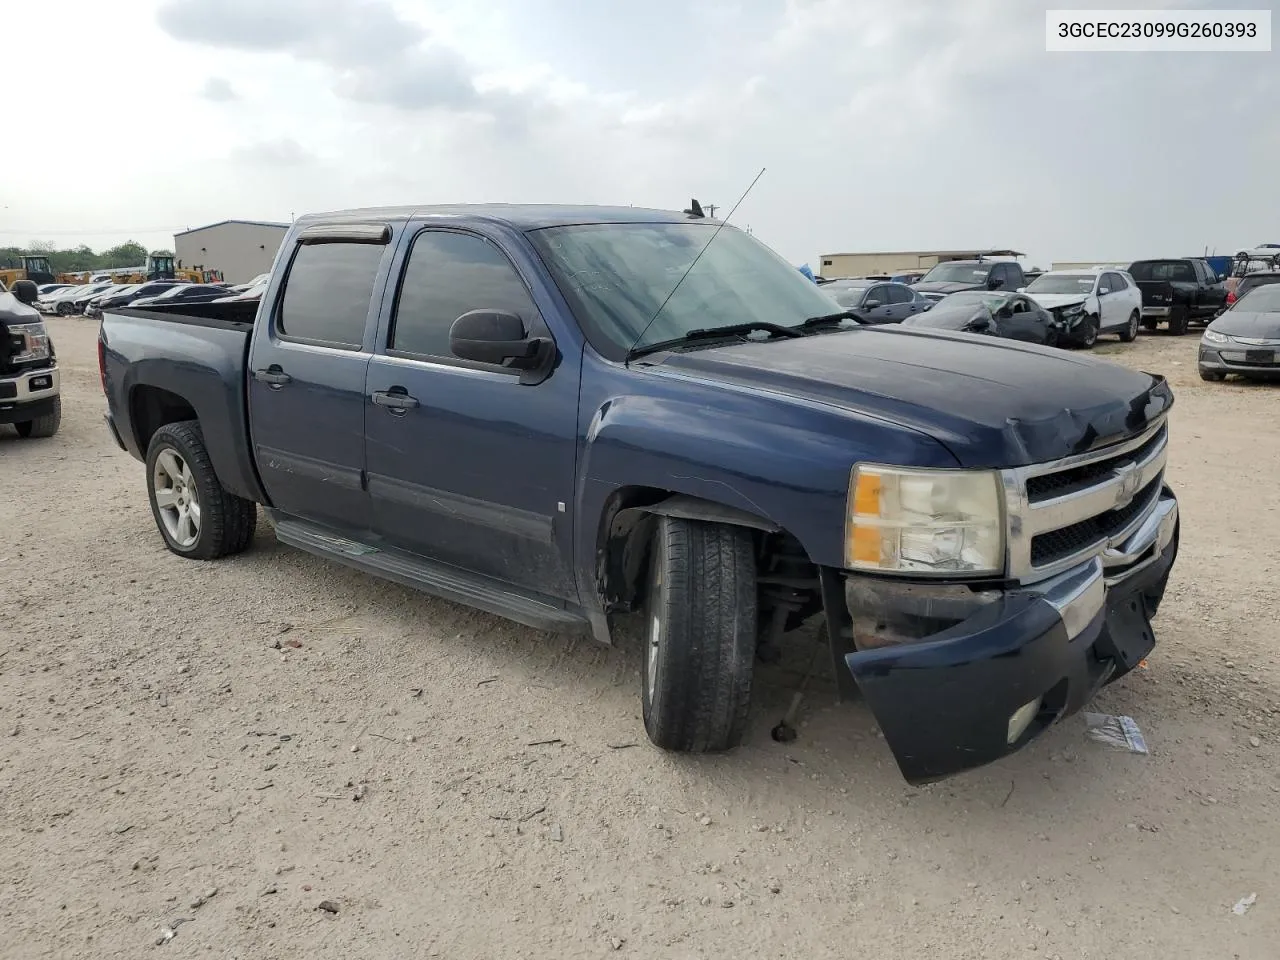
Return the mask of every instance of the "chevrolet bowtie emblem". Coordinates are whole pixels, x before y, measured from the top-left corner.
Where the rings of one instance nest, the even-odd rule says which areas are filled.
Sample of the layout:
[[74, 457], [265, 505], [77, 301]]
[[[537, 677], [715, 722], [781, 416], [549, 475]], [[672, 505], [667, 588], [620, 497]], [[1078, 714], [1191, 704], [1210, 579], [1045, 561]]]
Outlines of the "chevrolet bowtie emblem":
[[1119, 481], [1115, 495], [1115, 509], [1120, 509], [1129, 505], [1138, 492], [1141, 478], [1135, 465], [1127, 464], [1115, 469]]

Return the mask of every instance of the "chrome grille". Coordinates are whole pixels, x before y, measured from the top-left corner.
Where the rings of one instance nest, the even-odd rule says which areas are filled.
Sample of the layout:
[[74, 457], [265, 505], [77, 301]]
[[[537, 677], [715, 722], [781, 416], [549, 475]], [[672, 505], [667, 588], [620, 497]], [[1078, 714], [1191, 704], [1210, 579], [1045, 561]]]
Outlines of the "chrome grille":
[[1092, 557], [1104, 554], [1108, 547], [1122, 542], [1157, 509], [1167, 456], [1168, 426], [1163, 418], [1138, 436], [1104, 449], [1050, 463], [1003, 471], [1007, 516], [1009, 575], [1022, 581], [1033, 581], [1057, 574]]

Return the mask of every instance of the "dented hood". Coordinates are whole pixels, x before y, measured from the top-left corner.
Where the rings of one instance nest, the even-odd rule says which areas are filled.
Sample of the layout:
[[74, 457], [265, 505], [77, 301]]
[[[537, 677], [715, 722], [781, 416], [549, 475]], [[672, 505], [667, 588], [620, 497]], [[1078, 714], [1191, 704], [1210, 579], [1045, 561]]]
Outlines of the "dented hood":
[[924, 432], [946, 446], [964, 467], [1012, 467], [1053, 460], [1105, 445], [1138, 433], [1173, 404], [1172, 392], [1163, 378], [1083, 355], [1045, 347], [948, 332], [879, 325], [801, 338], [737, 343], [650, 358], [664, 369], [859, 412]]

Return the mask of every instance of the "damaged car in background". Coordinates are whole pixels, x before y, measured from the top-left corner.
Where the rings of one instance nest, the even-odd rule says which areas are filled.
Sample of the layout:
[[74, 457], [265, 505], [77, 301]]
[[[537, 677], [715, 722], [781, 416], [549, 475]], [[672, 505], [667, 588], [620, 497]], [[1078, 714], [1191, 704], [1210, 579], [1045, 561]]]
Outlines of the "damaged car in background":
[[1138, 336], [1143, 306], [1142, 294], [1133, 278], [1121, 270], [1094, 270], [1090, 271], [1052, 271], [1042, 274], [1026, 288], [1025, 293], [1053, 314], [1064, 333], [1063, 340], [1091, 349], [1100, 334], [1116, 332], [1122, 342], [1131, 342]]
[[111, 438], [136, 459], [161, 546], [190, 563], [250, 550], [260, 504], [280, 542], [544, 630], [585, 633], [611, 645], [624, 618], [640, 630], [639, 712], [650, 741], [664, 750], [695, 752], [731, 749], [748, 735], [755, 667], [809, 619], [823, 618], [839, 691], [863, 696], [907, 781], [938, 780], [1015, 753], [1137, 666], [1155, 645], [1153, 624], [1179, 544], [1178, 503], [1165, 478], [1172, 390], [1161, 377], [1024, 343], [893, 324], [865, 325], [756, 238], [712, 218], [693, 210], [517, 205], [381, 208], [300, 217], [287, 232], [261, 302], [137, 304], [103, 313], [98, 352]]
[[929, 312], [908, 318], [903, 324], [907, 326], [974, 333], [1053, 346], [1062, 339], [1062, 327], [1048, 311], [1024, 294], [980, 291], [966, 291], [950, 295], [938, 302]]

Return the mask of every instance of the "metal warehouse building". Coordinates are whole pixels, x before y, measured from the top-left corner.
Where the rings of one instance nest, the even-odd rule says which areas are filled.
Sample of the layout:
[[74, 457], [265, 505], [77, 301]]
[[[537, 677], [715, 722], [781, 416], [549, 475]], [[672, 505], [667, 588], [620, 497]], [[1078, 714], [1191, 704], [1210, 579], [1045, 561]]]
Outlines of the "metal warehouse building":
[[181, 267], [221, 270], [227, 283], [246, 283], [261, 273], [270, 272], [276, 254], [290, 225], [285, 223], [242, 220], [227, 220], [174, 234], [175, 256]]
[[852, 278], [872, 275], [930, 269], [941, 262], [972, 259], [982, 256], [990, 257], [1007, 256], [1021, 257], [1020, 253], [1010, 250], [984, 250], [914, 251], [859, 253], [829, 253], [820, 255], [820, 268], [817, 272], [823, 277], [830, 279]]

